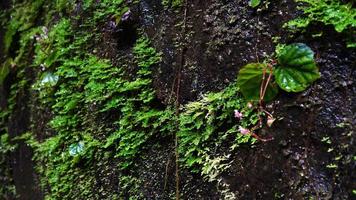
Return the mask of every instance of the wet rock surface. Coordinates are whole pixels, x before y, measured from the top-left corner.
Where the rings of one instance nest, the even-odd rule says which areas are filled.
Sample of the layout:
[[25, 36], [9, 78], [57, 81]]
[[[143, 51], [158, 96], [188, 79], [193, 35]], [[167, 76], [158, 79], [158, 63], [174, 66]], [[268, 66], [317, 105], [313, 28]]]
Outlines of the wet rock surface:
[[[147, 154], [144, 155], [140, 161], [136, 163], [137, 167], [136, 172], [144, 181], [143, 186], [141, 189], [143, 194], [146, 199], [175, 199], [175, 165], [174, 144], [170, 142], [168, 137], [168, 142], [161, 145], [156, 145], [152, 144], [151, 148], [147, 150]], [[219, 199], [219, 193], [214, 183], [209, 183], [203, 180], [203, 178], [198, 174], [193, 174], [187, 169], [180, 168], [180, 188], [181, 186], [180, 193], [183, 199]]]
[[290, 94], [282, 93], [274, 104], [274, 115], [283, 119], [276, 122], [271, 129], [263, 130], [275, 138], [273, 141], [258, 145], [256, 149], [240, 152], [235, 156], [236, 163], [227, 178], [232, 186], [232, 190], [236, 191], [240, 198], [247, 199], [270, 199], [278, 197], [285, 199], [306, 199], [312, 196], [322, 199], [346, 199], [351, 198], [351, 194], [354, 187], [352, 181], [355, 177], [353, 170], [356, 162], [351, 158], [355, 151], [354, 145], [355, 107], [354, 91], [356, 86], [354, 82], [355, 72], [355, 52], [345, 48], [344, 44], [332, 41], [331, 37], [335, 39], [335, 31], [325, 29], [326, 37], [318, 40], [308, 38], [305, 42], [310, 44], [317, 53], [317, 62], [321, 72], [321, 79], [304, 93]]
[[[238, 199], [306, 199], [313, 197], [320, 199], [351, 199], [355, 176], [355, 162], [352, 157], [355, 153], [354, 143], [355, 109], [355, 51], [346, 48], [343, 38], [330, 27], [315, 26], [314, 29], [320, 30], [325, 34], [320, 38], [312, 38], [306, 33], [292, 36], [281, 26], [287, 21], [297, 15], [296, 4], [291, 1], [274, 1], [263, 5], [262, 9], [258, 11], [250, 8], [247, 1], [195, 1], [189, 4], [187, 11], [187, 32], [183, 40], [178, 28], [173, 25], [185, 18], [181, 15], [176, 15], [169, 11], [160, 9], [154, 1], [146, 1], [155, 22], [144, 27], [147, 33], [152, 39], [156, 47], [163, 52], [163, 64], [156, 69], [154, 83], [162, 101], [167, 103], [181, 54], [180, 44], [186, 47], [180, 95], [184, 102], [195, 100], [208, 91], [218, 91], [235, 79], [240, 67], [248, 63], [263, 59], [274, 52], [274, 38], [279, 36], [284, 43], [303, 42], [311, 46], [316, 53], [317, 62], [321, 72], [321, 78], [305, 92], [294, 94], [281, 93], [276, 101], [270, 106], [276, 117], [281, 118], [269, 129], [263, 130], [261, 134], [271, 135], [275, 138], [273, 141], [260, 144], [251, 149], [242, 149], [235, 153], [232, 166], [223, 176], [224, 182], [228, 183]], [[211, 191], [204, 199], [218, 199]]]
[[163, 10], [153, 1], [147, 1], [144, 5], [153, 10], [152, 13], [155, 23], [151, 25], [144, 25], [148, 35], [153, 39], [155, 46], [163, 52], [163, 60], [164, 64], [159, 67], [156, 72], [155, 84], [158, 89], [158, 93], [164, 102], [168, 100], [170, 95], [175, 73], [175, 69], [180, 65], [180, 59], [182, 48], [185, 48], [184, 55], [184, 63], [181, 86], [182, 90], [181, 96], [184, 102], [195, 100], [208, 91], [218, 91], [224, 88], [231, 82], [235, 80], [239, 68], [250, 62], [262, 60], [274, 52], [273, 37], [278, 37], [286, 32], [280, 27], [294, 15], [296, 5], [291, 1], [281, 1], [273, 2], [263, 5], [262, 10], [258, 11], [248, 6], [248, 1], [218, 1], [210, 0], [208, 1], [196, 0], [189, 3], [187, 7], [187, 16], [185, 20], [186, 26], [186, 33], [182, 36], [181, 27], [175, 25], [184, 20], [183, 10], [177, 15], [175, 11]]

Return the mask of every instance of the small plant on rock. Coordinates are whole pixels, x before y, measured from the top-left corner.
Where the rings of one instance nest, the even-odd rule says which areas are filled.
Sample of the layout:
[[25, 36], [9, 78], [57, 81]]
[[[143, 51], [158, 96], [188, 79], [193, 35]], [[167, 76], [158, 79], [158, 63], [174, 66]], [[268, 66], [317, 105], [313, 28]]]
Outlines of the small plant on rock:
[[[288, 45], [276, 50], [276, 58], [264, 63], [252, 63], [248, 64], [241, 69], [238, 76], [237, 83], [244, 97], [250, 101], [257, 101], [259, 106], [259, 111], [266, 114], [268, 118], [267, 122], [268, 127], [274, 122], [274, 117], [264, 109], [264, 101], [270, 101], [275, 98], [279, 91], [279, 88], [288, 92], [300, 92], [304, 90], [320, 77], [319, 71], [314, 59], [314, 53], [307, 45], [300, 43], [296, 43], [294, 44]], [[262, 119], [260, 119], [260, 123], [255, 127], [247, 132], [258, 139], [263, 141], [265, 140], [260, 138], [255, 134], [253, 133], [255, 129], [262, 126]], [[242, 131], [245, 135], [247, 131]]]

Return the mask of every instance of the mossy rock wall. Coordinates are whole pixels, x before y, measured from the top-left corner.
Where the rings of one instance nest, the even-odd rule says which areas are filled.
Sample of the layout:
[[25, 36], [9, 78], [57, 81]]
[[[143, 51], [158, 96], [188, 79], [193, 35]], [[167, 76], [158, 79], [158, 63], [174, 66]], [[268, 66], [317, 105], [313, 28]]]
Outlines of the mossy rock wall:
[[[0, 53], [1, 69], [8, 68], [9, 72], [0, 84], [0, 199], [177, 199], [177, 162], [178, 166], [179, 195], [180, 199], [351, 199], [355, 197], [355, 111], [356, 93], [355, 50], [346, 47], [348, 33], [339, 33], [331, 26], [315, 23], [294, 35], [282, 25], [302, 14], [293, 0], [263, 1], [258, 8], [252, 8], [247, 0], [174, 0], [170, 1], [152, 0], [100, 0], [63, 1], [23, 0], [21, 1], [1, 1]], [[271, 127], [259, 129], [257, 135], [274, 139], [266, 143], [249, 136], [240, 134], [239, 127], [251, 128], [257, 123], [261, 114], [242, 97], [236, 84], [236, 79], [239, 69], [248, 63], [262, 61], [274, 53], [277, 43], [304, 42], [313, 49], [322, 77], [304, 92], [292, 93], [280, 92], [276, 100], [265, 106], [277, 119]], [[245, 115], [240, 121], [234, 117], [234, 110], [242, 111]]]

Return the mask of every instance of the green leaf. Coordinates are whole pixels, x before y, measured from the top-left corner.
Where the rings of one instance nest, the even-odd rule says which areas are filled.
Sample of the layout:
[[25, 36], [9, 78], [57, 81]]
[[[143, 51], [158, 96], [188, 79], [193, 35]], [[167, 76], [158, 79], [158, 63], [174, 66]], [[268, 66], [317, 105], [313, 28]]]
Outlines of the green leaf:
[[7, 76], [10, 72], [11, 62], [12, 64], [12, 59], [10, 58], [11, 59], [7, 59], [0, 68], [0, 85], [2, 85], [5, 80]]
[[284, 49], [277, 55], [278, 59], [278, 65], [275, 69], [274, 74], [276, 78], [276, 81], [280, 87], [284, 90], [288, 92], [299, 92], [305, 90], [309, 85], [320, 77], [319, 72], [314, 60], [314, 54], [312, 50], [306, 45], [301, 43], [296, 43], [284, 47]]
[[[240, 71], [238, 76], [237, 83], [244, 97], [248, 100], [259, 100], [260, 96], [260, 89], [262, 81], [263, 73], [264, 68], [266, 71], [266, 78], [268, 77], [269, 71], [266, 66], [265, 64], [259, 63], [250, 63], [243, 67]], [[269, 101], [273, 99], [277, 94], [278, 92], [278, 88], [276, 84], [272, 82], [270, 82], [265, 95], [264, 99], [265, 101]]]
[[254, 8], [260, 5], [261, 1], [262, 0], [250, 0], [249, 5]]

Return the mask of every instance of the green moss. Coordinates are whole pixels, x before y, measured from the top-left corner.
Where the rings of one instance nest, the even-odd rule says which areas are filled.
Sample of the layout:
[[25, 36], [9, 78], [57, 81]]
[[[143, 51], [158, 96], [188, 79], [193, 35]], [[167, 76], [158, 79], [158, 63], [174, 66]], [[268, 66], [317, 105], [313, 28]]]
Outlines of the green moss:
[[299, 18], [291, 21], [287, 23], [287, 26], [297, 28], [303, 28], [307, 27], [310, 23], [315, 22], [321, 22], [327, 25], [333, 25], [337, 32], [342, 32], [349, 28], [354, 28], [356, 25], [356, 10], [352, 7], [352, 3], [347, 4], [343, 4], [336, 0], [297, 0], [295, 1], [305, 3], [305, 5], [299, 8], [303, 10], [305, 18]]
[[12, 170], [9, 164], [9, 160], [12, 152], [16, 149], [16, 144], [11, 143], [10, 140], [9, 135], [5, 131], [0, 129], [0, 178], [2, 185], [1, 183], [0, 190], [0, 198], [2, 199], [15, 198], [16, 196], [16, 190], [11, 174], [12, 174], [11, 170]]
[[26, 32], [27, 31], [35, 25], [35, 22], [39, 15], [39, 12], [44, 2], [43, 0], [38, 0], [34, 1], [25, 1], [21, 3], [17, 4], [15, 4], [11, 11], [10, 17], [10, 21], [8, 23], [6, 27], [6, 32], [4, 38], [4, 52], [6, 53], [8, 52], [10, 47], [14, 42], [13, 40], [18, 38], [14, 38], [14, 36], [18, 33]]
[[291, 30], [295, 31], [303, 29], [307, 27], [311, 24], [317, 22], [322, 23], [326, 25], [332, 25], [337, 32], [342, 32], [349, 35], [348, 40], [348, 47], [354, 47], [356, 43], [354, 39], [356, 23], [356, 11], [351, 2], [347, 4], [343, 4], [338, 0], [296, 0], [296, 2], [300, 2], [304, 4], [298, 8], [304, 12], [302, 16], [288, 22], [284, 26], [289, 28]]
[[[200, 172], [209, 179], [213, 180], [212, 176], [215, 177], [226, 169], [229, 155], [239, 146], [243, 144], [251, 144], [256, 140], [247, 135], [241, 135], [239, 131], [239, 126], [248, 128], [257, 123], [258, 117], [254, 111], [247, 107], [247, 103], [243, 99], [235, 82], [221, 92], [208, 94], [200, 101], [190, 103], [184, 107], [184, 111], [179, 118], [180, 128], [178, 133], [179, 139], [179, 150], [181, 155], [181, 159], [185, 166], [190, 167], [193, 171]], [[234, 116], [234, 110], [236, 109], [243, 113], [244, 117], [239, 122]], [[222, 148], [229, 150], [219, 152], [215, 150]]]
[[142, 193], [140, 191], [140, 185], [143, 185], [142, 180], [141, 180], [136, 177], [128, 175], [125, 175], [120, 177], [119, 186], [124, 192], [123, 192], [115, 199], [128, 199], [132, 200], [137, 199], [144, 199], [144, 197]]
[[[47, 199], [70, 199], [74, 197], [81, 199], [120, 199], [130, 197], [134, 199], [142, 198], [139, 189], [144, 183], [135, 171], [135, 163], [150, 146], [178, 132], [181, 160], [180, 164], [196, 172], [201, 173], [212, 182], [224, 170], [228, 168], [228, 155], [240, 145], [255, 142], [248, 136], [243, 136], [238, 133], [238, 126], [251, 127], [258, 118], [253, 111], [246, 108], [246, 103], [242, 100], [235, 83], [221, 92], [208, 94], [203, 99], [185, 106], [180, 116], [176, 116], [175, 111], [171, 106], [161, 105], [156, 97], [152, 82], [152, 69], [161, 63], [161, 55], [151, 44], [149, 39], [139, 31], [139, 36], [132, 49], [126, 51], [130, 56], [121, 58], [126, 60], [115, 67], [111, 61], [92, 54], [93, 44], [103, 34], [98, 27], [108, 20], [116, 19], [119, 24], [122, 15], [129, 9], [123, 0], [111, 1], [94, 1], [86, 0], [83, 4], [81, 12], [85, 12], [85, 21], [79, 16], [65, 17], [64, 13], [74, 9], [73, 4], [62, 1], [57, 1], [44, 5], [42, 1], [16, 4], [11, 12], [17, 14], [18, 23], [11, 20], [8, 25], [6, 41], [8, 49], [6, 56], [14, 55], [16, 79], [11, 88], [8, 109], [1, 111], [2, 131], [6, 129], [5, 123], [9, 121], [18, 102], [27, 93], [31, 94], [31, 112], [46, 110], [48, 120], [33, 118], [30, 130], [17, 140], [24, 140], [33, 148], [36, 170], [40, 177], [42, 189]], [[233, 109], [244, 110], [245, 117], [239, 124], [233, 116]], [[106, 187], [110, 179], [116, 179], [119, 183], [118, 187]], [[230, 150], [225, 154], [217, 153], [212, 149], [224, 147]], [[23, 11], [30, 16], [24, 17], [18, 12], [31, 8], [37, 11]], [[172, 1], [172, 7], [180, 6], [183, 1]], [[41, 8], [48, 13], [43, 16], [38, 15]], [[35, 127], [47, 123], [39, 132]], [[18, 49], [9, 48], [15, 43], [19, 43]], [[34, 76], [24, 72], [31, 69]], [[18, 28], [26, 23], [26, 29]], [[55, 16], [62, 16], [59, 20]]]
[[163, 6], [167, 9], [168, 8], [178, 8], [182, 6], [184, 2], [184, 0], [162, 0], [162, 2], [161, 2]]
[[70, 21], [64, 18], [48, 30], [47, 26], [43, 26], [38, 32], [36, 36], [37, 40], [35, 53], [36, 55], [33, 62], [34, 66], [41, 66], [45, 68], [50, 68], [57, 62], [62, 60], [58, 59], [65, 55], [65, 54], [69, 52], [70, 48], [68, 48], [69, 44], [69, 37], [72, 32], [71, 30]]

